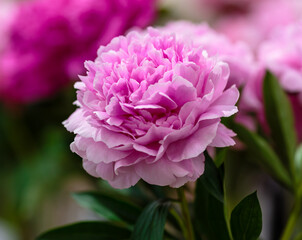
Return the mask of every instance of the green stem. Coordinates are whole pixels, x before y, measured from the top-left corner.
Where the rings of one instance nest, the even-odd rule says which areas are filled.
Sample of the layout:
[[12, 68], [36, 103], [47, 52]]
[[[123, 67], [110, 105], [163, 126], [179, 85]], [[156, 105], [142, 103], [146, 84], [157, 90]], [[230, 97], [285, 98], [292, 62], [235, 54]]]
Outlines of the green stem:
[[[224, 206], [223, 204], [224, 210], [224, 216], [227, 227], [227, 228], [229, 235], [230, 239], [233, 240], [232, 231], [231, 233], [230, 218], [230, 210], [228, 205], [229, 203], [227, 198], [226, 183], [225, 178], [223, 182], [224, 199]], [[226, 174], [226, 166], [225, 168], [225, 176]]]
[[281, 238], [281, 240], [290, 240], [293, 233], [293, 231], [296, 225], [300, 215], [301, 209], [301, 197], [298, 195], [295, 201], [294, 206], [290, 215], [286, 226]]
[[189, 213], [188, 204], [185, 195], [184, 187], [182, 187], [177, 189], [178, 194], [181, 206], [181, 209], [184, 221], [185, 227], [186, 227], [184, 232], [185, 238], [187, 240], [195, 240], [195, 238], [192, 223], [191, 218]]
[[177, 211], [173, 208], [172, 209], [171, 207], [170, 212], [174, 218], [175, 218], [181, 229], [181, 230], [183, 233], [186, 232], [186, 228], [184, 224], [183, 220]]

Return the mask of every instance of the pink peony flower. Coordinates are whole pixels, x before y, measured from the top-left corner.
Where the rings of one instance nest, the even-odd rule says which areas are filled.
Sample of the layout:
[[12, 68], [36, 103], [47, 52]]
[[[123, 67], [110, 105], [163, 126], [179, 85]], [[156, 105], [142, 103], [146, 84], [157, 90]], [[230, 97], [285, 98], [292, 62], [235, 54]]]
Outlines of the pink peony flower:
[[189, 181], [194, 181], [204, 172], [204, 157], [203, 153], [207, 147], [222, 147], [234, 145], [232, 138], [235, 134], [221, 123], [221, 117], [227, 117], [237, 112], [236, 103], [239, 93], [235, 86], [225, 89], [229, 75], [228, 64], [208, 56], [202, 48], [197, 48], [189, 42], [178, 39], [172, 34], [150, 28], [145, 32], [131, 32], [124, 37], [115, 38], [106, 46], [99, 47], [97, 59], [93, 62], [87, 61], [85, 65], [88, 71], [87, 76], [81, 77], [81, 81], [76, 83], [78, 108], [64, 123], [65, 127], [76, 134], [75, 140], [71, 145], [72, 151], [83, 157], [83, 166], [88, 173], [96, 177], [100, 177], [106, 180], [115, 188], [127, 188], [135, 184], [141, 179], [151, 184], [163, 186], [179, 187]]
[[199, 47], [205, 50], [211, 57], [215, 57], [220, 60], [225, 62], [229, 65], [230, 69], [230, 75], [227, 87], [234, 85], [239, 86], [247, 82], [253, 74], [251, 66], [255, 64], [254, 56], [248, 45], [243, 42], [237, 42], [233, 43], [225, 36], [216, 32], [212, 29], [206, 24], [194, 24], [190, 22], [179, 21], [177, 22], [171, 22], [161, 29], [168, 32], [175, 33], [177, 38], [181, 38], [187, 41], [193, 41], [194, 47]]
[[23, 103], [35, 101], [48, 96], [52, 94], [84, 72], [82, 64], [85, 59], [95, 59], [97, 47], [101, 44], [106, 44], [114, 37], [125, 33], [125, 31], [134, 26], [145, 27], [153, 20], [155, 11], [154, 0], [82, 0], [33, 0], [15, 4], [17, 9], [8, 31], [8, 43], [0, 57], [0, 96], [8, 102]]
[[233, 40], [243, 40], [250, 44], [254, 49], [257, 49], [258, 45], [269, 36], [272, 30], [277, 27], [282, 27], [294, 22], [301, 17], [302, 12], [302, 8], [297, 4], [299, 0], [263, 0], [259, 1], [252, 1], [248, 8], [246, 12], [229, 14], [221, 15], [217, 22], [215, 24], [217, 30], [227, 35]]
[[278, 29], [272, 33], [269, 39], [260, 45], [258, 54], [260, 63], [257, 72], [258, 76], [248, 83], [243, 92], [240, 111], [243, 108], [252, 112], [256, 112], [261, 120], [261, 124], [265, 124], [263, 104], [262, 89], [264, 73], [264, 69], [268, 69], [277, 76], [283, 89], [287, 92], [292, 103], [295, 115], [297, 131], [300, 138], [302, 140], [302, 81], [302, 21], [295, 23], [286, 27]]

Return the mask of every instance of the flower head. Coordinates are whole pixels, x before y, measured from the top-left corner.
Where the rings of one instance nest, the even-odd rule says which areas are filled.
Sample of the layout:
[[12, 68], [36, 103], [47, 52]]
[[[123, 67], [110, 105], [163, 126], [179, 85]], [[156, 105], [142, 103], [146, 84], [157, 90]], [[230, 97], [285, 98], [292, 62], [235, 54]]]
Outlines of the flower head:
[[242, 40], [247, 42], [256, 51], [260, 43], [268, 37], [275, 28], [285, 26], [294, 22], [301, 17], [302, 9], [301, 0], [263, 0], [259, 1], [254, 0], [250, 2], [249, 7], [246, 12], [226, 14], [220, 16], [215, 24], [217, 30], [227, 35], [231, 40]]
[[145, 27], [151, 22], [154, 16], [155, 8], [153, 0], [131, 0], [127, 1], [117, 0], [45, 0], [33, 0], [15, 4], [16, 12], [12, 14], [12, 20], [7, 31], [8, 39], [5, 50], [0, 56], [0, 97], [9, 102], [24, 103], [35, 101], [48, 96], [75, 79], [84, 72], [83, 61], [89, 59], [95, 59], [96, 51], [100, 44], [106, 44], [114, 37], [125, 33], [125, 31], [134, 26]]
[[287, 92], [292, 104], [293, 110], [294, 110], [296, 126], [299, 137], [302, 139], [302, 58], [302, 21], [301, 21], [282, 28], [276, 29], [267, 40], [263, 42], [259, 47], [258, 55], [259, 61], [259, 66], [256, 71], [256, 77], [251, 80], [246, 86], [243, 92], [240, 110], [246, 109], [247, 111], [257, 113], [259, 119], [262, 124], [265, 124], [262, 90], [263, 81], [265, 69], [267, 69], [276, 75], [283, 89]]
[[96, 177], [100, 177], [108, 181], [115, 188], [127, 188], [137, 183], [141, 179], [151, 184], [166, 186], [179, 187], [187, 182], [196, 180], [204, 171], [204, 157], [203, 153], [207, 147], [223, 147], [233, 145], [233, 132], [225, 127], [221, 122], [221, 117], [227, 117], [237, 112], [236, 103], [239, 93], [235, 86], [225, 89], [228, 81], [229, 69], [227, 64], [215, 58], [208, 57], [206, 51], [186, 41], [177, 38], [172, 34], [150, 28], [145, 32], [131, 32], [125, 36], [115, 38], [106, 46], [101, 46], [98, 51], [98, 58], [93, 62], [86, 62], [87, 76], [81, 77], [81, 81], [76, 83], [78, 108], [64, 123], [65, 127], [76, 134], [75, 140], [71, 145], [71, 149], [83, 158], [83, 165], [87, 172]]

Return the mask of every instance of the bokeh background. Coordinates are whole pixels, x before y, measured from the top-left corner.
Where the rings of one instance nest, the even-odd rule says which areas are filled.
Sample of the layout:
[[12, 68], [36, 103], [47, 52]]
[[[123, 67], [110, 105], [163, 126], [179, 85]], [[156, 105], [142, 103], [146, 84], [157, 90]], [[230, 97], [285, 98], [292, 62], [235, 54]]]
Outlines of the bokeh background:
[[[62, 122], [76, 109], [72, 104], [76, 98], [73, 83], [78, 80], [78, 75], [85, 75], [84, 60], [94, 60], [98, 46], [106, 44], [114, 37], [123, 34], [134, 28], [144, 28], [150, 25], [163, 25], [169, 21], [182, 19], [197, 22], [206, 22], [218, 31], [226, 35], [233, 41], [244, 40], [254, 49], [266, 38], [273, 29], [298, 20], [302, 15], [302, 0], [296, 0], [129, 0], [0, 0], [0, 240], [30, 240], [42, 232], [54, 227], [81, 220], [98, 219], [93, 213], [78, 206], [71, 196], [72, 192], [97, 189], [104, 186], [103, 182], [88, 175], [82, 168], [82, 160], [68, 149], [74, 137], [64, 129]], [[242, 160], [250, 156], [243, 150], [239, 155], [230, 153], [226, 171], [232, 171], [228, 174], [229, 194], [233, 206], [248, 193], [257, 189], [264, 217], [263, 239], [277, 239], [287, 217], [290, 199], [285, 191], [254, 165]]]

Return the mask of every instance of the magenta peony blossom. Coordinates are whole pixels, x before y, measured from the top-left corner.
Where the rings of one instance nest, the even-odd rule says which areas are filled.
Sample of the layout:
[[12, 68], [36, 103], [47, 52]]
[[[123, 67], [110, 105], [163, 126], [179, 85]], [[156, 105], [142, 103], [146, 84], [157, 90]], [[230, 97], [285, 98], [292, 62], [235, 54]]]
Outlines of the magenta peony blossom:
[[302, 63], [302, 20], [300, 22], [278, 29], [272, 33], [269, 39], [261, 44], [259, 48], [259, 67], [256, 72], [258, 76], [257, 76], [247, 84], [243, 92], [240, 110], [243, 109], [252, 112], [256, 112], [262, 124], [265, 124], [262, 91], [263, 80], [265, 69], [269, 70], [276, 75], [282, 87], [288, 94], [292, 103], [295, 115], [297, 131], [302, 141]]
[[1, 2], [0, 13], [0, 37], [0, 55], [5, 48], [7, 44], [8, 38], [7, 34], [10, 23], [13, 20], [11, 19], [14, 12], [14, 5], [8, 2], [3, 2], [2, 4]]
[[17, 9], [8, 30], [8, 42], [4, 51], [0, 56], [0, 96], [6, 101], [18, 103], [28, 103], [49, 96], [84, 72], [83, 61], [87, 59], [95, 59], [96, 51], [100, 44], [106, 44], [114, 37], [124, 33], [133, 26], [144, 27], [148, 25], [154, 17], [155, 9], [154, 0], [48, 0], [34, 0], [15, 4]]
[[206, 24], [194, 24], [190, 22], [179, 21], [167, 24], [167, 25], [161, 29], [168, 32], [175, 33], [177, 38], [182, 38], [186, 41], [193, 41], [194, 47], [200, 47], [208, 52], [209, 56], [214, 57], [225, 62], [229, 65], [230, 69], [230, 75], [227, 87], [234, 85], [239, 86], [245, 83], [252, 77], [253, 73], [251, 66], [255, 64], [254, 56], [248, 45], [243, 42], [237, 42], [233, 43], [225, 36], [216, 32], [212, 29]]
[[237, 112], [236, 103], [239, 93], [235, 86], [225, 89], [229, 75], [229, 69], [227, 64], [215, 58], [208, 57], [206, 52], [201, 48], [197, 48], [189, 42], [178, 39], [172, 34], [150, 28], [145, 32], [131, 32], [124, 37], [115, 38], [106, 46], [99, 47], [97, 59], [93, 62], [86, 62], [87, 76], [81, 77], [81, 81], [76, 83], [78, 109], [63, 123], [67, 129], [76, 134], [75, 141], [70, 145], [72, 150], [83, 158], [83, 165], [87, 172], [96, 177], [100, 177], [106, 180], [115, 188], [126, 188], [135, 184], [141, 179], [151, 184], [163, 186], [179, 187], [189, 181], [194, 181], [204, 172], [204, 157], [203, 153], [207, 147], [222, 147], [234, 145], [232, 138], [235, 134], [221, 123], [221, 117], [227, 117]]

